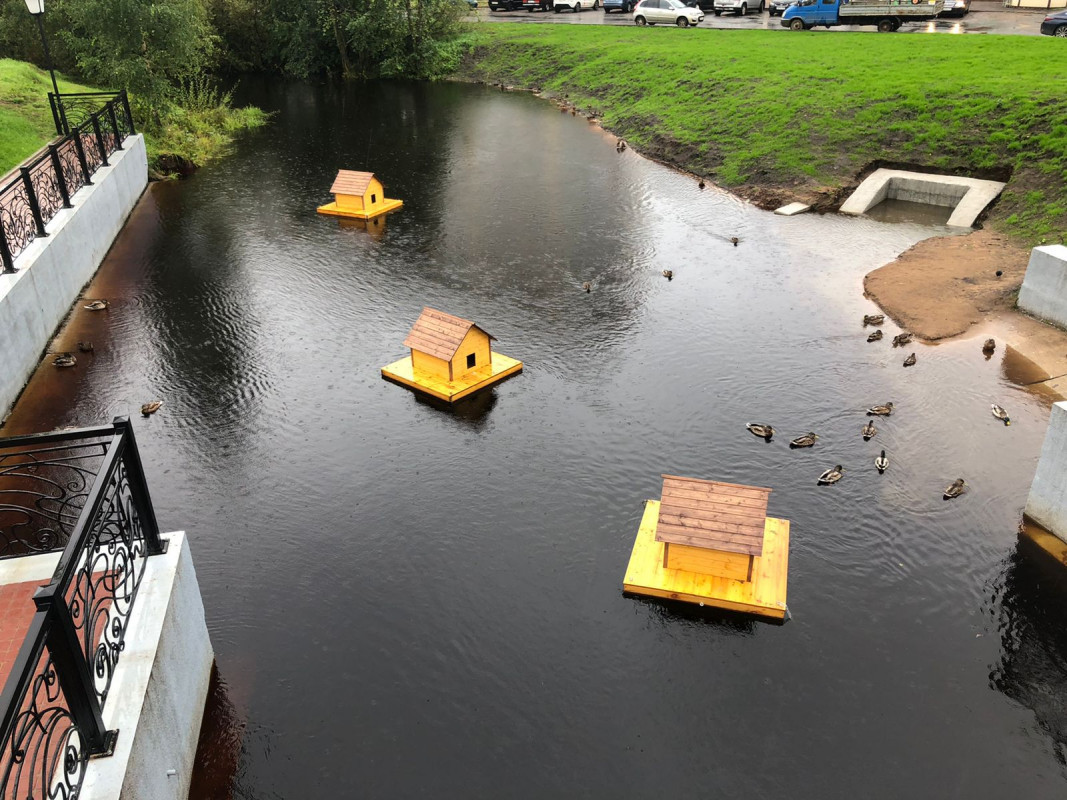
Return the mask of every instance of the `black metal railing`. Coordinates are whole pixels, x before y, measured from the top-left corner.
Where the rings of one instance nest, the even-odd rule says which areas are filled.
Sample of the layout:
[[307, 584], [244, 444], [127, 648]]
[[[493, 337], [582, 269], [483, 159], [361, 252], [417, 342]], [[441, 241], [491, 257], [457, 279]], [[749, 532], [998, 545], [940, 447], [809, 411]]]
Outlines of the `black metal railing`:
[[71, 207], [71, 198], [81, 188], [92, 183], [92, 176], [100, 166], [108, 166], [108, 156], [121, 149], [126, 137], [136, 132], [125, 90], [117, 93], [65, 94], [49, 96], [59, 138], [22, 166], [7, 184], [0, 187], [0, 272], [15, 272], [14, 261], [34, 239], [48, 235], [45, 227], [60, 209]]
[[111, 753], [118, 731], [107, 731], [102, 718], [148, 558], [165, 552], [166, 543], [161, 540], [130, 421], [119, 417], [110, 426], [0, 439], [0, 533], [12, 556], [63, 550], [51, 580], [33, 595], [36, 612], [0, 695], [0, 800], [77, 797], [89, 757]]

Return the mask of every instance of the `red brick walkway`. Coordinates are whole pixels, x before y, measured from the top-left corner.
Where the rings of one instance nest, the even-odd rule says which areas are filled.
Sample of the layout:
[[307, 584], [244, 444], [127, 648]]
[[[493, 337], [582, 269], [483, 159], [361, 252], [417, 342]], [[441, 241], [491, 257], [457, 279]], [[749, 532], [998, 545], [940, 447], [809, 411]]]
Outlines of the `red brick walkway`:
[[13, 664], [23, 643], [35, 610], [32, 596], [38, 587], [49, 582], [45, 580], [10, 584], [0, 586], [0, 688], [4, 685]]

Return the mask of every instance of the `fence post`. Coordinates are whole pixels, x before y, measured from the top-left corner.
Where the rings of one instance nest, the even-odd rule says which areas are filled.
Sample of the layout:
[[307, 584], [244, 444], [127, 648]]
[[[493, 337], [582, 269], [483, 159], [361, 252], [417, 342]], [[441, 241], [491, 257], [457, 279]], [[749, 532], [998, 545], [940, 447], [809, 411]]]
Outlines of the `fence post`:
[[33, 186], [29, 168], [24, 166], [19, 168], [23, 179], [27, 194], [27, 198], [37, 231], [37, 237], [44, 237], [48, 235], [46, 231], [37, 196]]
[[123, 89], [120, 94], [128, 125], [131, 135], [135, 134], [136, 132], [133, 120], [132, 113], [128, 99], [128, 94], [126, 89]]
[[84, 177], [85, 185], [93, 185], [85, 156], [80, 129], [75, 129], [72, 134], [76, 152], [81, 169]]
[[109, 101], [107, 105], [107, 109], [112, 128], [114, 132], [116, 150], [123, 150], [122, 141], [123, 138], [120, 131], [116, 115], [113, 101]]
[[58, 180], [59, 189], [63, 202], [64, 208], [71, 208], [72, 206], [62, 167], [62, 163], [59, 157], [57, 148], [55, 144], [49, 144], [49, 150], [54, 171]]
[[[39, 588], [33, 598], [38, 609], [48, 611], [50, 617], [46, 641], [52, 664], [73, 718], [90, 754], [95, 755], [109, 755], [113, 753], [118, 731], [108, 731], [102, 720], [102, 710], [87, 661], [82, 651], [80, 641], [68, 608], [65, 599], [54, 595], [55, 586], [50, 585]], [[92, 624], [87, 617], [84, 624]]]
[[130, 488], [132, 501], [139, 517], [145, 538], [147, 555], [158, 555], [166, 552], [166, 545], [161, 539], [157, 520], [155, 515], [135, 438], [133, 427], [128, 417], [120, 416], [112, 420], [116, 431], [124, 440], [124, 446], [121, 452]]
[[49, 92], [48, 95], [50, 105], [56, 130], [58, 135], [63, 135], [64, 131], [61, 124], [58, 102], [58, 97], [53, 92]]
[[91, 121], [102, 162], [102, 166], [109, 166], [107, 149], [105, 146], [99, 120], [99, 112], [92, 112], [91, 117]]
[[13, 261], [2, 224], [2, 219], [0, 219], [0, 264], [2, 264], [2, 273], [15, 273], [16, 269], [14, 268]]

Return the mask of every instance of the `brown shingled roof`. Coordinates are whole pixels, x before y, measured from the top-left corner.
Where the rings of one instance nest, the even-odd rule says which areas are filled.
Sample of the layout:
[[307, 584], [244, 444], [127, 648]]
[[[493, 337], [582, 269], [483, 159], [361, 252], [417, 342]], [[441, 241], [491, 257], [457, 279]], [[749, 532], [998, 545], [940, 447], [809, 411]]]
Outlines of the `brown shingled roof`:
[[455, 354], [467, 333], [473, 327], [483, 331], [490, 339], [494, 338], [470, 320], [463, 319], [425, 306], [420, 316], [413, 326], [403, 344], [408, 347], [444, 360], [450, 360]]
[[330, 193], [362, 196], [367, 189], [371, 181], [374, 177], [374, 173], [348, 170], [339, 170], [334, 182], [330, 189]]
[[656, 535], [656, 541], [679, 544], [757, 556], [762, 554], [765, 522], [770, 489], [673, 476], [663, 474], [664, 481]]

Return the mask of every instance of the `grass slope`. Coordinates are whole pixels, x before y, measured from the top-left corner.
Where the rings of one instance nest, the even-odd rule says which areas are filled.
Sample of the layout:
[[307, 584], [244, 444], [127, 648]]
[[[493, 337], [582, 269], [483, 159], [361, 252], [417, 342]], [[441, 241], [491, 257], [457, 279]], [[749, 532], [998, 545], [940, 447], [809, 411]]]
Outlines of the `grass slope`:
[[[30, 64], [10, 59], [0, 59], [0, 176], [42, 147], [56, 135], [55, 128], [47, 97], [52, 88], [49, 75]], [[69, 93], [95, 91], [95, 89], [74, 83], [57, 75], [60, 91]]]
[[990, 217], [996, 226], [1032, 243], [1062, 241], [1067, 231], [1067, 93], [1053, 76], [1067, 74], [1067, 47], [1050, 37], [903, 35], [869, 33], [697, 30], [503, 24], [480, 26], [472, 56], [462, 69], [466, 78], [541, 88], [595, 112], [606, 126], [644, 150], [729, 187], [789, 187], [797, 189], [848, 185], [863, 167], [877, 160], [913, 163], [980, 176], [1011, 170], [1009, 187]]

